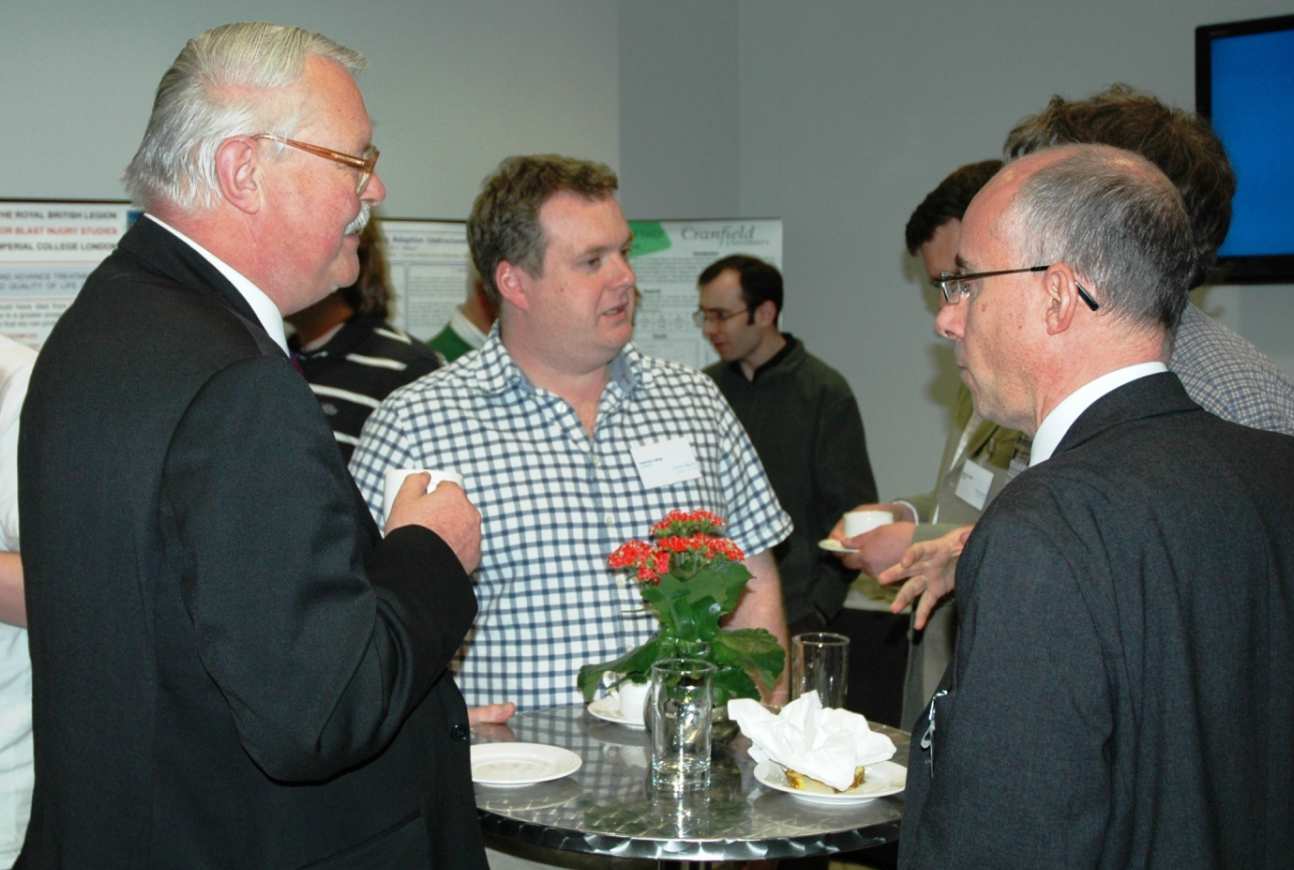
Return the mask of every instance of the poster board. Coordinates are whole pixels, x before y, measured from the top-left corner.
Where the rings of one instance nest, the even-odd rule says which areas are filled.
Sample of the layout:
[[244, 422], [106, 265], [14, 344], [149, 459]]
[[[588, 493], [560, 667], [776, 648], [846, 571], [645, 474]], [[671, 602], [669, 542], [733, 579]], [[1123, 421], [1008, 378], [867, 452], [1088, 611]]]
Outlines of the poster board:
[[[93, 269], [108, 255], [142, 211], [123, 200], [0, 200], [0, 333], [38, 348]], [[641, 294], [633, 341], [646, 353], [700, 368], [716, 360], [715, 354], [690, 318], [697, 305], [696, 278], [713, 260], [735, 253], [752, 254], [782, 267], [782, 224], [778, 219], [709, 219], [699, 220], [630, 221], [635, 236], [631, 256]], [[465, 222], [461, 221], [381, 217], [394, 296], [390, 320], [417, 338], [428, 339], [437, 334], [466, 295], [469, 277]]]
[[699, 220], [629, 221], [635, 235], [631, 257], [642, 299], [636, 318], [634, 343], [646, 353], [700, 369], [719, 359], [692, 319], [692, 315], [698, 306], [697, 279], [704, 268], [720, 258], [734, 254], [749, 254], [782, 268], [782, 224], [780, 219], [707, 219]]
[[142, 212], [123, 200], [22, 200], [0, 199], [0, 333], [37, 349], [44, 342], [57, 319], [70, 304], [92, 270], [112, 251], [121, 237]]
[[469, 256], [465, 222], [406, 218], [380, 218], [379, 223], [386, 242], [388, 264], [394, 298], [390, 307], [389, 321], [414, 336], [426, 341], [436, 335], [448, 321], [453, 311], [466, 297], [469, 279]]

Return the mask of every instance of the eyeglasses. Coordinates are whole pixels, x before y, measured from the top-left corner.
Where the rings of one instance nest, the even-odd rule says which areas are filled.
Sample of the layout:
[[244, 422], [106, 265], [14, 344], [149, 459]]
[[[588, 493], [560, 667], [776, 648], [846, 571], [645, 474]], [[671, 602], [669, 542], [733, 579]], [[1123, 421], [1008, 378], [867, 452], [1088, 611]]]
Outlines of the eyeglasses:
[[[989, 271], [970, 274], [941, 272], [939, 277], [931, 282], [940, 291], [946, 304], [956, 304], [971, 295], [974, 282], [981, 279], [1009, 274], [1041, 272], [1051, 268], [1050, 264], [1031, 267]], [[1081, 285], [1075, 283], [1077, 293], [1090, 310], [1097, 311], [1100, 305]]]
[[380, 155], [380, 150], [370, 144], [365, 149], [362, 155], [358, 157], [320, 146], [268, 133], [259, 133], [250, 138], [269, 140], [357, 169], [359, 173], [356, 185], [356, 195], [362, 195], [374, 173], [376, 163]]
[[693, 312], [692, 319], [696, 327], [701, 328], [708, 324], [715, 324], [724, 322], [736, 316], [750, 311], [749, 306], [729, 312], [716, 309], [698, 309]]

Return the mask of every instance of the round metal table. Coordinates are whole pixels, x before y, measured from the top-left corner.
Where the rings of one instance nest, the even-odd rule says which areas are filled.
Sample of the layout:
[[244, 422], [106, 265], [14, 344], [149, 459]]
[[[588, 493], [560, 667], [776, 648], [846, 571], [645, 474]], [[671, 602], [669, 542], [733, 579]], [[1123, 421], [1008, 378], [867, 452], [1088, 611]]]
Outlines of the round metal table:
[[[755, 779], [744, 735], [715, 746], [710, 789], [679, 797], [652, 789], [648, 773], [649, 744], [645, 732], [596, 719], [579, 705], [518, 713], [506, 726], [477, 726], [472, 742], [510, 740], [557, 745], [580, 754], [584, 765], [572, 775], [554, 781], [519, 787], [476, 786], [475, 793], [484, 832], [533, 846], [606, 856], [671, 861], [718, 861], [799, 858], [878, 846], [897, 839], [903, 807], [902, 794], [854, 804], [819, 804], [761, 786]], [[906, 763], [909, 734], [883, 725], [872, 725], [895, 740], [895, 762]]]

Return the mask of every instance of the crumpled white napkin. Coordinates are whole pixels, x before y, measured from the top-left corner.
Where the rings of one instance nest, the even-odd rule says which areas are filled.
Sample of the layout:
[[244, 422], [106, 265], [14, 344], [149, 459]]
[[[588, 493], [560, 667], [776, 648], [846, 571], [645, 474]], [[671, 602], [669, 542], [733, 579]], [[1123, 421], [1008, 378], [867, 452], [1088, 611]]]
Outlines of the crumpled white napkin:
[[843, 709], [823, 708], [816, 692], [809, 692], [786, 705], [779, 714], [774, 714], [753, 699], [734, 699], [728, 703], [728, 716], [738, 723], [743, 733], [751, 740], [750, 755], [756, 762], [771, 761], [819, 780], [839, 790], [846, 790], [852, 785], [856, 768], [890, 759], [897, 752], [894, 743], [885, 735], [871, 730], [864, 716]]

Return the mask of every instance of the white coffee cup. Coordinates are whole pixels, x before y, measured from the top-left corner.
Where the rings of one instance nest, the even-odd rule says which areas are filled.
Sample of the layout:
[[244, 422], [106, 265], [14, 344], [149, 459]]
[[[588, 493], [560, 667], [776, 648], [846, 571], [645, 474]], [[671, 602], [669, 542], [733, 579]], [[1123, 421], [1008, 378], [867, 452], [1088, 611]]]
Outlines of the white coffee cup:
[[616, 691], [619, 699], [621, 716], [628, 722], [640, 725], [644, 723], [644, 707], [649, 689], [651, 684], [626, 681], [619, 684]]
[[451, 471], [436, 470], [413, 468], [395, 468], [386, 470], [384, 477], [384, 496], [383, 519], [388, 518], [395, 498], [406, 477], [413, 474], [425, 473], [431, 477], [427, 487], [428, 494], [443, 482], [450, 482], [464, 488], [464, 480], [461, 475]]
[[851, 538], [879, 527], [894, 522], [893, 512], [878, 510], [864, 510], [862, 511], [851, 511], [844, 514], [844, 533], [846, 537]]

